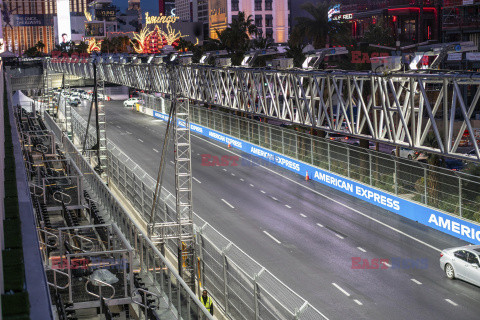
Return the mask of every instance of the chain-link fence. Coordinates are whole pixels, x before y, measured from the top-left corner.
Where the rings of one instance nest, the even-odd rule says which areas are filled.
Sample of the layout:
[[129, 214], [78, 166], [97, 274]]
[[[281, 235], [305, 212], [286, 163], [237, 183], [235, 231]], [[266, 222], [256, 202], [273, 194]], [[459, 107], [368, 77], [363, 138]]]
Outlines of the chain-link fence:
[[[190, 113], [191, 117], [191, 123], [203, 126], [263, 147], [325, 170], [344, 176], [375, 188], [389, 192], [407, 200], [421, 203], [429, 206], [473, 221], [480, 222], [480, 164], [469, 164], [469, 170], [472, 174], [440, 167], [428, 163], [439, 164], [444, 160], [436, 155], [431, 155], [426, 163], [397, 157], [393, 154], [384, 153], [307, 134], [287, 128], [258, 121], [202, 107], [191, 105]], [[159, 108], [159, 104], [145, 104], [145, 106], [154, 110], [168, 113], [169, 104], [164, 102], [166, 107]]]
[[[160, 303], [163, 310], [162, 318], [169, 319], [175, 318], [180, 319], [213, 319], [208, 312], [180, 276], [143, 231], [142, 227], [130, 217], [126, 210], [113, 194], [90, 164], [64, 132], [57, 137], [61, 141], [65, 152], [74, 162], [83, 174], [84, 182], [95, 195], [99, 203], [116, 223], [131, 245], [135, 250], [135, 258], [139, 266], [142, 277], [152, 283], [164, 299]], [[74, 127], [84, 129], [76, 132], [80, 137], [85, 131], [86, 125], [75, 111], [74, 116]], [[54, 132], [59, 133], [59, 128], [50, 116], [45, 112], [46, 123]], [[88, 139], [90, 144], [94, 138], [94, 131]], [[136, 176], [133, 172], [129, 172], [132, 177]]]
[[[478, 176], [407, 159], [397, 157], [392, 154], [382, 153], [348, 144], [342, 143], [253, 120], [199, 107], [191, 107], [191, 114], [192, 122], [252, 143], [315, 166], [391, 193], [408, 200], [419, 202], [434, 208], [475, 221], [480, 222], [480, 165], [471, 164], [470, 169], [477, 172]], [[435, 155], [431, 155], [427, 162], [441, 163], [442, 159]]]
[[[197, 246], [196, 250], [200, 263], [201, 284], [209, 290], [217, 303], [231, 319], [319, 319], [327, 318], [258, 263], [201, 218], [195, 214], [194, 221], [197, 232], [196, 240]], [[149, 222], [155, 187], [155, 180], [110, 141], [108, 147], [108, 173], [109, 179], [142, 217], [145, 221]], [[157, 221], [166, 222], [175, 221], [175, 197], [163, 187], [156, 208], [155, 216]], [[86, 122], [76, 111], [72, 110], [72, 121], [75, 134], [82, 139], [86, 131]], [[165, 244], [173, 254], [177, 254], [177, 241], [170, 240]], [[95, 140], [95, 129], [91, 128], [87, 141], [87, 145], [93, 145]]]

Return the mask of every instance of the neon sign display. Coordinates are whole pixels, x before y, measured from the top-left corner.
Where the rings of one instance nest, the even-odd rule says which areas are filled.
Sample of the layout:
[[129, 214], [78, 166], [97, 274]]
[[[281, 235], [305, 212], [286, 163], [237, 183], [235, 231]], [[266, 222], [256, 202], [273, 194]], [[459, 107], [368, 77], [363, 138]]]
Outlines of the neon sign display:
[[[161, 14], [160, 16], [150, 16], [148, 12], [145, 13], [146, 19], [146, 26], [138, 33], [133, 33], [133, 39], [131, 41], [133, 48], [137, 53], [159, 53], [162, 48], [166, 45], [173, 46], [175, 47], [178, 43], [178, 40], [189, 35], [184, 35], [179, 31], [175, 30], [171, 25], [180, 19], [176, 16], [165, 16]], [[148, 26], [153, 24], [155, 26], [153, 30]], [[165, 30], [158, 25], [166, 25]]]
[[149, 16], [149, 13], [147, 12], [145, 13], [146, 19], [146, 23], [147, 25], [152, 24], [162, 24], [164, 23], [168, 25], [172, 23], [175, 23], [178, 19], [179, 21], [179, 17], [175, 16], [165, 16], [162, 14], [159, 15], [161, 16]]

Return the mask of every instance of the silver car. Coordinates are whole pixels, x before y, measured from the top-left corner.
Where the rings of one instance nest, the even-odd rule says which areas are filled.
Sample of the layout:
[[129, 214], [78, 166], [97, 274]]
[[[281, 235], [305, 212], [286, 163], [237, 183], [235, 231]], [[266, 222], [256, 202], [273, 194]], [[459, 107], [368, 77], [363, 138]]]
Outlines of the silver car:
[[445, 249], [440, 253], [440, 266], [449, 279], [461, 279], [475, 285], [480, 286], [480, 261], [479, 257], [480, 253], [480, 245], [467, 245], [467, 246]]

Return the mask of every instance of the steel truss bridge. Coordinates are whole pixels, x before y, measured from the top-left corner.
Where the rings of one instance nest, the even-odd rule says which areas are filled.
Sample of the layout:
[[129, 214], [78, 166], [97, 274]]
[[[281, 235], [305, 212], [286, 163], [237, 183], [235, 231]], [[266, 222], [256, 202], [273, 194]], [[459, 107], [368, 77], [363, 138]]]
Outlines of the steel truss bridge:
[[[407, 73], [377, 74], [369, 72], [280, 70], [241, 68], [221, 68], [203, 65], [174, 65], [147, 63], [121, 63], [96, 61], [98, 75], [102, 80], [143, 90], [148, 90], [172, 96], [172, 84], [169, 79], [175, 79], [177, 87], [182, 88], [182, 96], [192, 100], [254, 115], [283, 121], [325, 131], [397, 146], [473, 160], [480, 161], [480, 151], [474, 135], [473, 117], [475, 113], [480, 113], [480, 74], [474, 73], [434, 72], [422, 71]], [[65, 73], [93, 79], [93, 61], [84, 62], [46, 59], [44, 65], [46, 70]], [[468, 156], [459, 152], [458, 148], [465, 130], [470, 132], [469, 140], [475, 150], [475, 156]]]

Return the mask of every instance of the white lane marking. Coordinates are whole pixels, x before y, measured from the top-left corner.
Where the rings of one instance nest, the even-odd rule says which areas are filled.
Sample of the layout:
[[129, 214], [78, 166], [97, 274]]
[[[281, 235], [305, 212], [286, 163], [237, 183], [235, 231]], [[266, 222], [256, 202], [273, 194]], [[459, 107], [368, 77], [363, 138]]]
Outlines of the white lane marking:
[[117, 125], [116, 127], [120, 129], [121, 127]]
[[226, 171], [228, 171], [224, 168], [221, 170]]
[[391, 267], [393, 266], [389, 263], [384, 261], [382, 263], [390, 268]]
[[366, 251], [366, 250], [360, 247], [357, 247], [359, 250], [365, 253]]
[[254, 187], [254, 185], [252, 184], [249, 185], [252, 187]]
[[290, 210], [291, 208], [291, 206], [290, 206], [286, 204], [285, 207], [289, 208]]
[[169, 162], [172, 164], [174, 164], [174, 162], [172, 161]]
[[263, 231], [264, 233], [272, 239], [279, 244], [281, 244], [281, 242], [266, 231]]
[[278, 199], [272, 196], [271, 198], [275, 201], [278, 201]]
[[242, 178], [240, 178], [240, 181], [244, 181], [244, 179]]
[[355, 302], [359, 305], [363, 305], [363, 303], [356, 299], [354, 299], [354, 303]]
[[143, 143], [144, 141], [141, 139], [136, 139], [139, 141]]
[[128, 134], [133, 134], [131, 132], [127, 131], [125, 132]]
[[200, 182], [197, 178], [193, 177], [192, 176], [193, 180], [194, 180], [198, 183], [201, 184], [201, 180]]
[[234, 209], [234, 206], [233, 206], [225, 200], [223, 199], [221, 199], [223, 202], [233, 209]]
[[458, 304], [453, 301], [449, 299], [445, 299], [445, 301], [446, 301], [454, 306], [458, 306]]
[[302, 213], [299, 215], [302, 216], [304, 218], [308, 217], [304, 214]]
[[423, 284], [421, 282], [417, 280], [412, 278], [411, 281], [412, 281], [417, 284], [419, 285]]
[[344, 239], [344, 237], [336, 233], [335, 232], [335, 236], [336, 236], [341, 239]]
[[235, 176], [235, 174], [233, 173], [230, 174], [233, 176]]
[[[305, 185], [287, 177], [279, 173], [260, 164], [256, 164], [257, 166], [262, 168], [270, 172], [280, 176], [289, 181], [308, 190], [329, 200], [337, 204], [349, 209], [354, 212], [383, 226], [398, 233], [419, 243], [439, 252], [443, 251], [442, 250], [408, 234], [387, 224], [372, 217], [371, 217], [364, 213], [343, 203], [328, 196]], [[236, 155], [240, 156], [241, 155], [231, 150], [220, 146], [212, 142], [195, 135], [193, 136], [197, 138], [215, 146], [226, 151], [228, 151]], [[250, 162], [254, 163], [251, 159], [245, 159]]]
[[332, 285], [336, 287], [337, 289], [343, 293], [348, 297], [350, 296], [350, 293], [349, 293], [342, 288], [338, 285], [336, 283], [332, 283]]
[[153, 152], [154, 150], [156, 153], [160, 153], [159, 152], [157, 149], [153, 148]]
[[316, 225], [320, 227], [324, 227], [322, 224], [318, 223]]
[[262, 190], [259, 191], [264, 194], [266, 193], [266, 192]]

